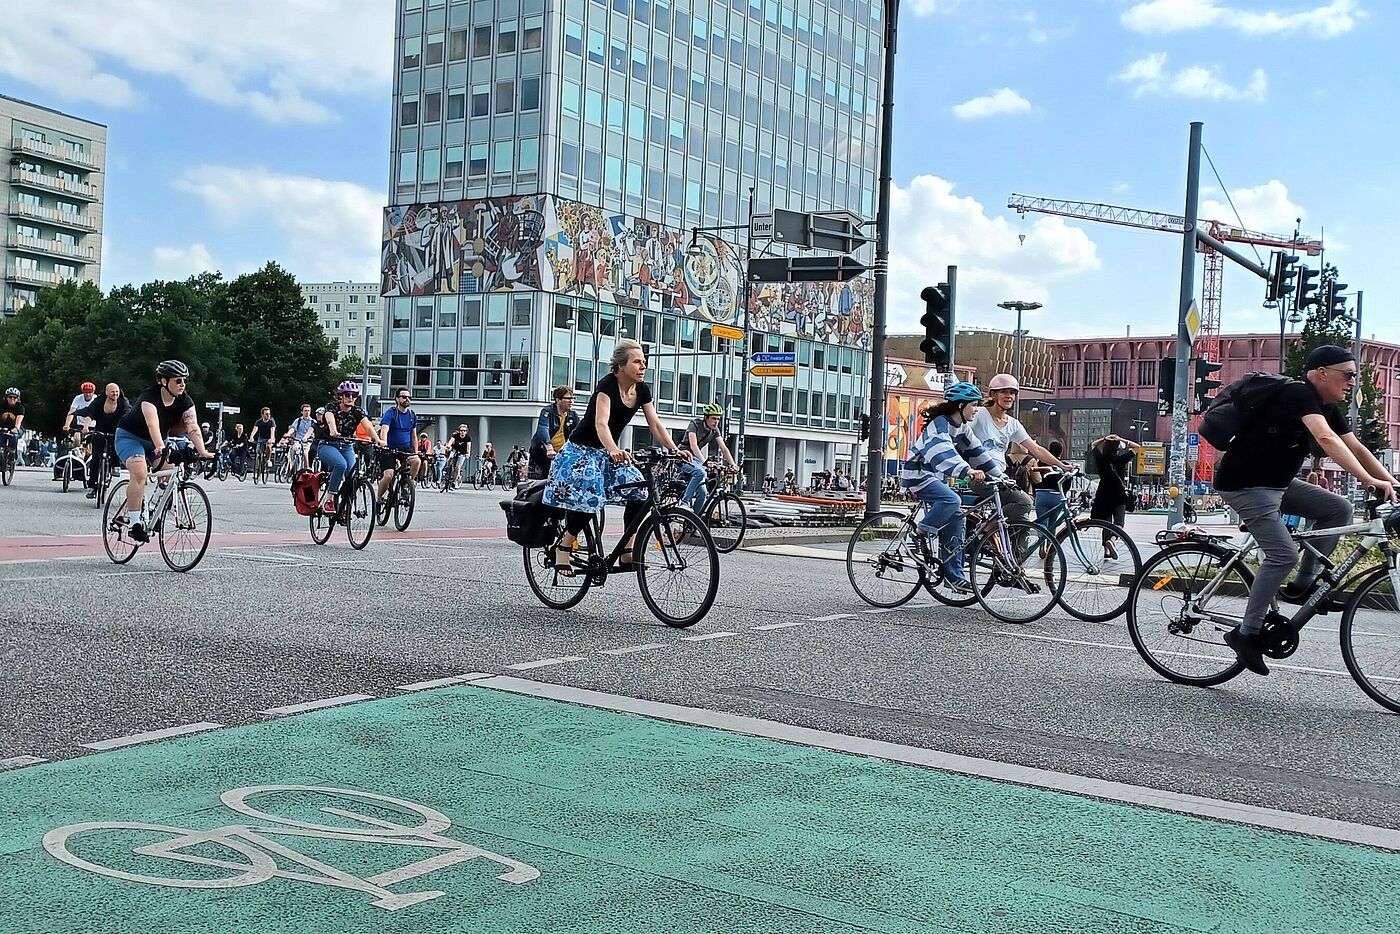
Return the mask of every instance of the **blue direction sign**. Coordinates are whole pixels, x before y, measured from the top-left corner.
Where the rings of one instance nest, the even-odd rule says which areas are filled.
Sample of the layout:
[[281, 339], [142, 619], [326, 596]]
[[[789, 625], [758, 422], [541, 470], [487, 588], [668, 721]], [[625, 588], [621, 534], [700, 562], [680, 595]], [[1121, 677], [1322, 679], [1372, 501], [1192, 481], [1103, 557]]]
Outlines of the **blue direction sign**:
[[1188, 446], [1198, 447], [1200, 443], [1200, 437], [1198, 433], [1188, 433], [1187, 440]]
[[796, 353], [792, 352], [758, 352], [751, 354], [751, 359], [752, 363], [760, 365], [782, 364], [791, 365], [795, 364]]

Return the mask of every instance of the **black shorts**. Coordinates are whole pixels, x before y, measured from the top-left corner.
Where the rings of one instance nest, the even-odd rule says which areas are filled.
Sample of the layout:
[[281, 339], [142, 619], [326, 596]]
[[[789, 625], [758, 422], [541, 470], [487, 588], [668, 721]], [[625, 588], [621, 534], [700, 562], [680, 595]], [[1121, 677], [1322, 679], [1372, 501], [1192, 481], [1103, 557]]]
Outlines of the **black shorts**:
[[388, 450], [382, 449], [377, 452], [381, 471], [389, 471], [395, 469], [398, 464], [405, 462], [410, 457], [417, 453], [412, 450]]

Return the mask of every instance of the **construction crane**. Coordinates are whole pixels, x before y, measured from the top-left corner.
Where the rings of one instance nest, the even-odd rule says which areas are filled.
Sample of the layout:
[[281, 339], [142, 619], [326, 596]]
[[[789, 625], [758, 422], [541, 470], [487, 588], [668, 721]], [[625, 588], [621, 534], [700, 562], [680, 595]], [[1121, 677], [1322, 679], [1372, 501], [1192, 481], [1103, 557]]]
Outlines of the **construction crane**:
[[[1045, 198], [1012, 194], [1006, 205], [1021, 214], [1036, 213], [1179, 234], [1186, 232], [1184, 216], [1098, 203]], [[1224, 263], [1224, 255], [1197, 239], [1197, 251], [1204, 254], [1202, 289], [1200, 302], [1201, 320], [1193, 356], [1220, 363], [1220, 320]], [[1226, 243], [1237, 243], [1282, 249], [1317, 257], [1323, 252], [1323, 242], [1296, 234], [1289, 236], [1258, 232], [1219, 221], [1200, 221], [1200, 227], [1214, 239]], [[1205, 481], [1213, 478], [1213, 456], [1203, 441], [1196, 477]]]

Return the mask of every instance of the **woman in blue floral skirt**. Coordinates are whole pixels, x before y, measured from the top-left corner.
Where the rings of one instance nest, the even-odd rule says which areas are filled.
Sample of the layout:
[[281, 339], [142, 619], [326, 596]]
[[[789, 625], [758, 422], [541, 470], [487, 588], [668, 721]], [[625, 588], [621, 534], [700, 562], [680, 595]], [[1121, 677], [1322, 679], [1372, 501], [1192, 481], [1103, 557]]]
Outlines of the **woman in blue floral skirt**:
[[[624, 503], [624, 522], [630, 524], [642, 508], [647, 495], [643, 488], [617, 489], [618, 485], [642, 481], [640, 470], [630, 464], [631, 455], [617, 444], [617, 438], [639, 409], [643, 412], [653, 437], [668, 449], [685, 457], [656, 415], [650, 388], [644, 380], [648, 366], [641, 345], [633, 339], [618, 340], [611, 361], [611, 372], [598, 383], [589, 400], [584, 416], [552, 463], [544, 503], [568, 511], [566, 531], [553, 557], [557, 568], [568, 573], [577, 536], [593, 516], [609, 503]], [[620, 554], [619, 571], [631, 570], [630, 539]]]

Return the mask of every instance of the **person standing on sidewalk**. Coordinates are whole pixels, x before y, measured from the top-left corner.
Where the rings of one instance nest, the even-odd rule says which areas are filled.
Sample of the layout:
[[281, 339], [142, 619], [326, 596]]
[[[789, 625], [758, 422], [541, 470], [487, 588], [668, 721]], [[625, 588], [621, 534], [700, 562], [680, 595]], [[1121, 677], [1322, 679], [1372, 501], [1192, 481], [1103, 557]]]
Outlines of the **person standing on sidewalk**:
[[[1090, 454], [1099, 477], [1098, 487], [1091, 507], [1090, 518], [1110, 522], [1123, 529], [1129, 504], [1129, 497], [1135, 495], [1127, 488], [1127, 468], [1141, 449], [1140, 445], [1114, 434], [1109, 434], [1093, 442], [1090, 447]], [[1104, 537], [1105, 555], [1111, 559], [1116, 558], [1106, 531]]]

